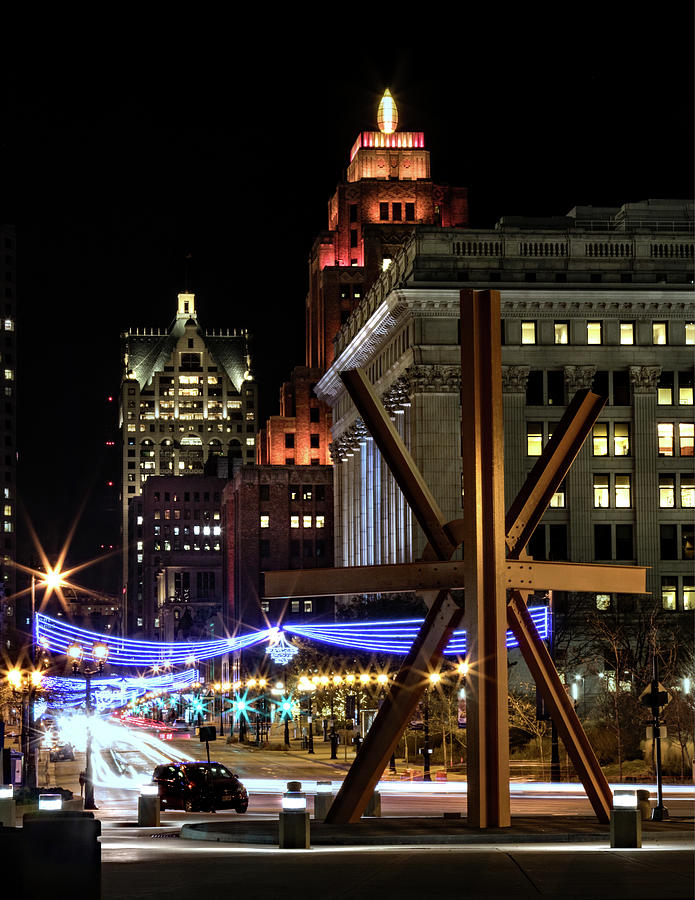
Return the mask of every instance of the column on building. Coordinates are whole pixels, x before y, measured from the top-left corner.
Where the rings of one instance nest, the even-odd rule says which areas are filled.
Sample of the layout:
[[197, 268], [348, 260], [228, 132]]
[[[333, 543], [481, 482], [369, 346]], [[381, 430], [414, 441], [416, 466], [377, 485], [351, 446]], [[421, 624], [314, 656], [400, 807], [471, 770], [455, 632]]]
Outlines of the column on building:
[[[591, 434], [584, 443], [568, 473], [567, 480], [569, 523], [568, 545], [569, 557], [573, 562], [591, 562], [594, 555], [591, 512], [593, 508], [591, 467], [592, 451]], [[596, 372], [596, 365], [587, 366], [565, 366], [564, 371], [566, 390], [566, 395], [570, 400], [578, 390], [590, 388]]]
[[658, 515], [658, 473], [657, 469], [658, 447], [656, 424], [658, 420], [657, 409], [657, 385], [661, 370], [661, 366], [630, 366], [630, 374], [633, 396], [633, 443], [632, 454], [635, 461], [635, 479], [633, 504], [641, 510], [635, 521], [635, 555], [637, 564], [653, 567], [647, 571], [647, 589], [655, 597], [661, 597], [658, 561], [653, 558], [657, 547], [654, 536], [659, 534]]
[[526, 389], [530, 366], [502, 366], [502, 373], [504, 429], [505, 493], [505, 507], [508, 509], [524, 483], [527, 473], [526, 418]]

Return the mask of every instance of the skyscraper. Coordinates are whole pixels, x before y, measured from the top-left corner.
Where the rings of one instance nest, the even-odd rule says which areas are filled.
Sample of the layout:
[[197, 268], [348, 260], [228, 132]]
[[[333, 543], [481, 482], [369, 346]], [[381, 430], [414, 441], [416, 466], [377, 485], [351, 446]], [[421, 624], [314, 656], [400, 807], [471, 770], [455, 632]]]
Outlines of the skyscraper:
[[257, 427], [257, 388], [251, 369], [248, 332], [204, 331], [198, 322], [194, 293], [178, 294], [177, 314], [168, 330], [131, 330], [124, 334], [124, 372], [121, 393], [123, 577], [126, 627], [130, 634], [138, 629], [138, 622], [149, 617], [143, 615], [143, 535], [137, 532], [141, 524], [137, 515], [128, 516], [129, 504], [140, 499], [145, 481], [152, 476], [189, 476], [203, 473], [204, 467], [216, 458], [228, 458], [230, 469], [255, 462]]
[[16, 558], [16, 468], [17, 462], [16, 429], [16, 233], [15, 225], [0, 225], [0, 287], [2, 307], [0, 321], [1, 343], [0, 347], [2, 383], [2, 415], [0, 419], [0, 440], [3, 446], [0, 461], [2, 476], [2, 551], [0, 559], [0, 638], [4, 649], [11, 649], [17, 624], [17, 613], [14, 595], [16, 591], [16, 569], [9, 563]]

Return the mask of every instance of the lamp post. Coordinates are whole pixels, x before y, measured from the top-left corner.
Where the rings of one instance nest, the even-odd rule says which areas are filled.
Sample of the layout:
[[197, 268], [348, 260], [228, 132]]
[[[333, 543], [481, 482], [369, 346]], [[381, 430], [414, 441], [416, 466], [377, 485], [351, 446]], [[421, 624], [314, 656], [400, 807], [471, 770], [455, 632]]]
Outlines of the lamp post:
[[424, 745], [423, 752], [424, 756], [423, 767], [423, 781], [431, 782], [430, 767], [429, 727], [429, 695], [430, 687], [441, 680], [439, 673], [433, 672], [429, 674], [428, 684], [425, 690], [424, 723]]
[[18, 698], [20, 706], [21, 728], [22, 771], [23, 783], [28, 787], [37, 787], [37, 782], [36, 764], [34, 752], [33, 706], [36, 693], [41, 687], [43, 675], [39, 670], [33, 668], [31, 672], [24, 672], [17, 668], [8, 671], [7, 680], [14, 695]]
[[318, 679], [314, 680], [310, 680], [305, 676], [301, 676], [298, 685], [299, 691], [307, 695], [308, 703], [308, 713], [307, 717], [308, 733], [308, 753], [314, 755], [312, 719], [312, 692], [317, 689]]
[[91, 679], [92, 675], [101, 673], [108, 657], [108, 646], [101, 642], [95, 642], [92, 648], [92, 656], [95, 666], [82, 665], [83, 657], [83, 649], [79, 644], [75, 643], [68, 648], [67, 655], [71, 662], [74, 676], [81, 672], [85, 677], [85, 703], [87, 723], [86, 728], [87, 734], [85, 768], [85, 785], [84, 810], [95, 810], [99, 808], [95, 805], [92, 763], [92, 737], [90, 723], [92, 714], [91, 691]]

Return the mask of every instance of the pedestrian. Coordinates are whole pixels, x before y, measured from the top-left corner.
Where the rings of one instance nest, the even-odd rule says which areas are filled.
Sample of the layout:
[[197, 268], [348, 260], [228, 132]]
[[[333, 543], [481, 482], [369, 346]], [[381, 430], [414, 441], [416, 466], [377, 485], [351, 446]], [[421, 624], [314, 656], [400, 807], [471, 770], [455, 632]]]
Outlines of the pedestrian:
[[79, 774], [80, 796], [83, 797], [84, 793], [84, 789], [86, 781], [86, 773], [83, 769]]

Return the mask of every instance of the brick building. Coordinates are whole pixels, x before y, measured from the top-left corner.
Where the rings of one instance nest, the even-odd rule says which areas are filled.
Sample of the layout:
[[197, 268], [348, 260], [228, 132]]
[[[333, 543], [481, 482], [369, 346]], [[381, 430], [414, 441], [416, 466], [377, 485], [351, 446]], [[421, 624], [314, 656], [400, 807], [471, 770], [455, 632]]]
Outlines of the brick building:
[[333, 619], [333, 598], [296, 599], [291, 601], [263, 599], [263, 572], [269, 570], [329, 567], [333, 565], [333, 473], [332, 466], [287, 466], [246, 467], [238, 470], [224, 488], [222, 505], [226, 563], [224, 588], [228, 623], [241, 623], [244, 630], [267, 627], [286, 620], [291, 621]]

